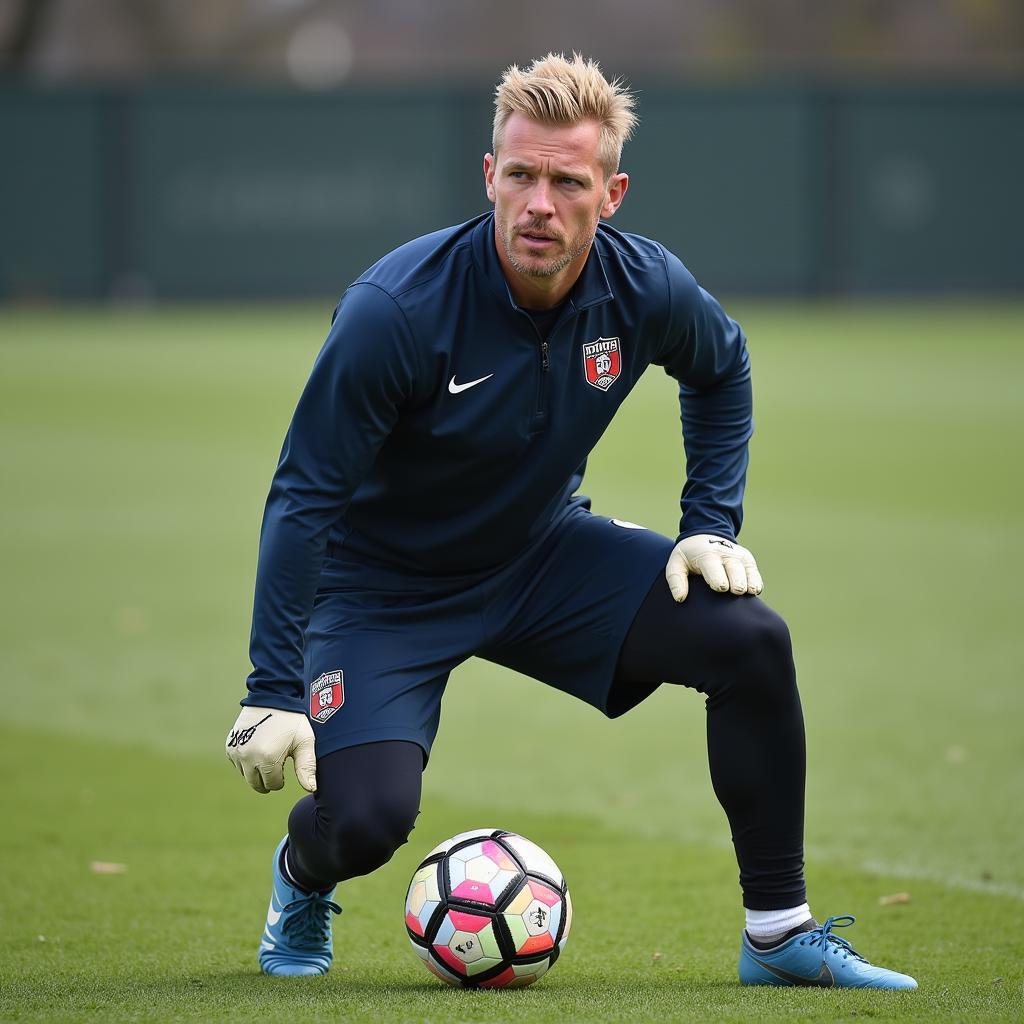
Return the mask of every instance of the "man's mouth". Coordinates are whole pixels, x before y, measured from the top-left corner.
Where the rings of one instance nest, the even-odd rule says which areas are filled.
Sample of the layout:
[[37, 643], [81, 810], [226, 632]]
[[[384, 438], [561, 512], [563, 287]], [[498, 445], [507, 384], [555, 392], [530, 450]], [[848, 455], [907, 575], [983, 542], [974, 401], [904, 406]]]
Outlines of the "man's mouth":
[[555, 241], [555, 237], [541, 232], [531, 231], [519, 231], [518, 236], [530, 242], [538, 244], [542, 243]]

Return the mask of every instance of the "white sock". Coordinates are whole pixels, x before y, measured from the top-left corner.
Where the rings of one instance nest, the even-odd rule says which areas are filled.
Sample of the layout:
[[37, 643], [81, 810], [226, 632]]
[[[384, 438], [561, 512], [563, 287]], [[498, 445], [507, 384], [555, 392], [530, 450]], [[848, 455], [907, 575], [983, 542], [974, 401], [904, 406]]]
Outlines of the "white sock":
[[746, 931], [751, 938], [763, 943], [779, 940], [789, 931], [811, 919], [809, 905], [805, 903], [793, 908], [769, 911], [745, 910], [746, 920]]

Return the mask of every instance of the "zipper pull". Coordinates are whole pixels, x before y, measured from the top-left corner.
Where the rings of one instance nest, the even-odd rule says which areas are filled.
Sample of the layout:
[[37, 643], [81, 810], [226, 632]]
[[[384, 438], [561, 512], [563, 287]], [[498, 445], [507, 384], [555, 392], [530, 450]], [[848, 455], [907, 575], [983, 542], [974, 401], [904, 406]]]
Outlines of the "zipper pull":
[[541, 345], [542, 367], [543, 371], [548, 371], [549, 367], [548, 349], [548, 345], [547, 341], [543, 341]]

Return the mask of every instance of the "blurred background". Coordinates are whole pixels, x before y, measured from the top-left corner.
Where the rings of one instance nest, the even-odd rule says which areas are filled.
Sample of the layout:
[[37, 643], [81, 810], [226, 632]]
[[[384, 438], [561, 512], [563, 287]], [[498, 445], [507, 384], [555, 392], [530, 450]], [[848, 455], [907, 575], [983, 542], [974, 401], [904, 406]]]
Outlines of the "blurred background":
[[479, 162], [489, 146], [490, 91], [504, 67], [555, 50], [586, 52], [641, 91], [642, 128], [623, 156], [634, 187], [616, 225], [663, 239], [714, 290], [797, 295], [1018, 291], [1024, 284], [1020, 184], [1024, 179], [1024, 5], [1014, 0], [635, 0], [629, 3], [528, 0], [512, 5], [464, 0], [0, 0], [0, 297], [213, 297], [332, 295], [389, 248], [416, 234], [468, 218], [484, 208]]

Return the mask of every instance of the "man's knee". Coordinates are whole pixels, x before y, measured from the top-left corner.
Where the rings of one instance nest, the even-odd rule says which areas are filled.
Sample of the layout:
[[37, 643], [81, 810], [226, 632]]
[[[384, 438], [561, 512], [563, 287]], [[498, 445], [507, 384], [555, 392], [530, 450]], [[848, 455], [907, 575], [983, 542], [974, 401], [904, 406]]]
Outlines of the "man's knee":
[[649, 682], [667, 682], [692, 686], [715, 702], [749, 689], [758, 692], [762, 699], [790, 699], [796, 688], [789, 631], [783, 619], [759, 598], [716, 594], [701, 580], [693, 580], [686, 603], [676, 604], [662, 579], [656, 581], [635, 618], [621, 650], [616, 678], [619, 685]]
[[796, 694], [796, 680], [790, 632], [782, 617], [759, 599], [743, 599], [744, 614], [737, 619], [729, 642], [735, 653], [734, 683], [749, 690], [753, 699], [769, 703], [792, 700]]
[[382, 799], [362, 799], [333, 810], [326, 822], [326, 839], [332, 855], [337, 864], [339, 877], [350, 877], [367, 874], [388, 862], [401, 845], [406, 843], [414, 827], [418, 809], [415, 803], [405, 799], [389, 797]]
[[760, 657], [783, 666], [790, 666], [792, 662], [792, 643], [788, 626], [781, 616], [762, 601], [756, 600], [749, 603], [757, 612], [750, 619], [748, 642], [751, 648]]

